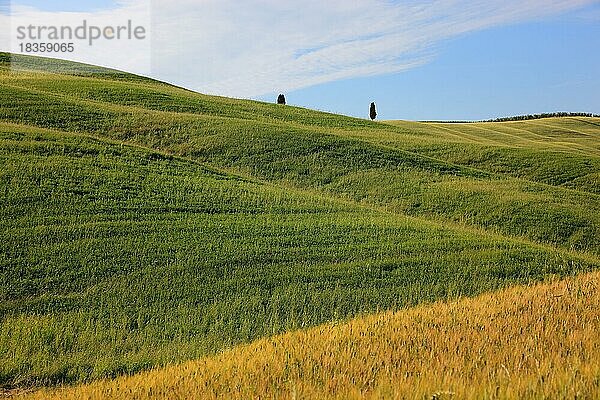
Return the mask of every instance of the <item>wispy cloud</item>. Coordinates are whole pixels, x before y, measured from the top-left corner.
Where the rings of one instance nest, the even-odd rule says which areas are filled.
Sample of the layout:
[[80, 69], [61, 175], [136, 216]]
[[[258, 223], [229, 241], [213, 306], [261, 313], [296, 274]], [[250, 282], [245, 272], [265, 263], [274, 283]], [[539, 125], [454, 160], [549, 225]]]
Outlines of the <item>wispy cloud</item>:
[[431, 60], [433, 46], [448, 38], [489, 27], [532, 19], [560, 13], [592, 2], [587, 0], [508, 0], [462, 1], [458, 0], [400, 1], [365, 0], [349, 2], [345, 0], [305, 0], [301, 2], [286, 2], [275, 0], [211, 0], [200, 2], [181, 0], [174, 2], [158, 2], [154, 30], [156, 34], [155, 47], [156, 73], [205, 92], [236, 96], [254, 96], [277, 91], [287, 91], [334, 80], [402, 71]]
[[10, 45], [10, 39], [9, 41], [10, 35], [10, 21], [8, 16], [10, 11], [10, 4], [9, 0], [0, 0], [0, 49], [9, 49]]
[[[435, 46], [447, 39], [482, 29], [555, 15], [593, 3], [593, 0], [451, 0], [404, 1], [380, 0], [305, 0], [296, 2], [272, 0], [153, 0], [152, 5], [152, 43], [153, 76], [203, 92], [238, 97], [254, 97], [273, 92], [287, 91], [335, 80], [397, 72], [426, 63], [435, 56]], [[137, 15], [140, 1], [121, 0], [119, 10], [112, 10], [115, 15]], [[110, 54], [105, 54], [102, 64], [123, 68], [124, 57], [113, 61]], [[136, 66], [129, 62], [126, 68], [137, 72]]]
[[[45, 56], [83, 62], [102, 66], [111, 67], [145, 75], [151, 75], [151, 58], [152, 54], [151, 41], [151, 18], [152, 10], [150, 0], [144, 1], [119, 2], [117, 8], [85, 12], [45, 11], [31, 6], [20, 5], [16, 1], [11, 4], [10, 15], [0, 15], [0, 26], [5, 28], [0, 33], [0, 50], [9, 50], [15, 53], [22, 53], [21, 45], [47, 43], [57, 44], [61, 43], [74, 42], [74, 52], [22, 52], [27, 54]], [[146, 40], [130, 40], [125, 32], [121, 33], [124, 39], [95, 40], [93, 46], [89, 46], [90, 26], [100, 28], [126, 26], [131, 19], [133, 26], [143, 26], [146, 30]], [[86, 38], [81, 40], [72, 37], [66, 40], [49, 39], [49, 28], [57, 28], [59, 33], [63, 27], [70, 27], [74, 32], [85, 23]], [[29, 38], [28, 26], [33, 26], [33, 38]], [[27, 32], [27, 37], [23, 39], [19, 38], [20, 32]], [[41, 39], [38, 27], [43, 29]]]

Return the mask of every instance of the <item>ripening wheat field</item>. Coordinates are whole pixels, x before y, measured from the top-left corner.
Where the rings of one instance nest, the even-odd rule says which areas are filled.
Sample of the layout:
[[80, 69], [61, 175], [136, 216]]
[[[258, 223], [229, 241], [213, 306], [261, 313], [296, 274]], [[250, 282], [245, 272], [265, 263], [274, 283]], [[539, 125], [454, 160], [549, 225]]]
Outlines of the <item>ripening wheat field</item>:
[[592, 273], [574, 278], [528, 287], [518, 287], [455, 302], [433, 304], [399, 312], [373, 315], [340, 324], [331, 324], [261, 340], [246, 346], [238, 347], [215, 356], [126, 378], [56, 391], [45, 391], [24, 396], [23, 399], [133, 399], [289, 398], [308, 399], [395, 398], [418, 399], [599, 399], [600, 393], [600, 273]]

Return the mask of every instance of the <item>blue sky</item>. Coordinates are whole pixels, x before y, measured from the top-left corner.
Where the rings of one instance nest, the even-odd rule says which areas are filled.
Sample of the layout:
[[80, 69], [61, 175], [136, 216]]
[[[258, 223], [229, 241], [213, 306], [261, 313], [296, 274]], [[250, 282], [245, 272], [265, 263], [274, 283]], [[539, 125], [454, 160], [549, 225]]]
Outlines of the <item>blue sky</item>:
[[[361, 117], [367, 117], [370, 101], [376, 101], [381, 119], [438, 120], [476, 120], [515, 115], [560, 111], [600, 113], [600, 3], [581, 10], [537, 21], [493, 28], [468, 34], [436, 44], [434, 59], [430, 63], [399, 73], [333, 82], [291, 92], [287, 96], [289, 102], [313, 108]], [[261, 96], [261, 100], [271, 100], [270, 96]]]
[[8, 0], [0, 0], [0, 13], [3, 14], [7, 14], [9, 9], [10, 1]]
[[22, 21], [39, 20], [36, 11], [51, 22], [75, 23], [101, 15], [102, 22], [127, 19], [144, 22], [144, 8], [152, 10], [152, 50], [130, 47], [111, 50], [109, 42], [95, 55], [92, 49], [71, 55], [71, 59], [144, 73], [142, 60], [152, 59], [152, 76], [199, 92], [235, 97], [274, 101], [278, 93], [285, 93], [289, 104], [367, 118], [369, 102], [376, 101], [381, 119], [442, 120], [473, 120], [520, 114], [560, 111], [600, 112], [600, 53], [597, 49], [600, 36], [600, 0], [304, 0], [297, 2], [273, 0], [87, 0], [13, 0], [12, 10]]
[[40, 10], [47, 11], [75, 12], [88, 11], [92, 11], [96, 10], [114, 8], [117, 3], [112, 0], [13, 0], [12, 3], [14, 3], [25, 6], [34, 7]]

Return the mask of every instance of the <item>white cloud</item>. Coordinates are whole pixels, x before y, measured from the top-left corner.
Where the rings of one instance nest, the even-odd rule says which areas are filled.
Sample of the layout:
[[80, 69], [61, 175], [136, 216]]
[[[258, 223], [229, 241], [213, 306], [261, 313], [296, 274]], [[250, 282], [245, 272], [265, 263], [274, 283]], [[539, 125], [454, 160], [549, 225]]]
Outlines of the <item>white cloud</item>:
[[[590, 0], [488, 0], [480, 1], [440, 0], [421, 1], [341, 0], [305, 0], [301, 2], [274, 0], [207, 0], [199, 2], [190, 0], [167, 1], [157, 0], [155, 4], [154, 30], [155, 34], [155, 70], [158, 75], [203, 92], [242, 97], [249, 97], [279, 91], [288, 91], [333, 80], [401, 71], [428, 61], [432, 58], [432, 46], [447, 38], [492, 26], [521, 21], [558, 13], [590, 3]], [[177, 43], [175, 50], [170, 43]]]
[[5, 50], [5, 51], [10, 49], [10, 18], [0, 13], [0, 51]]
[[[0, 24], [10, 27], [10, 34], [0, 42], [3, 50], [9, 50], [15, 53], [31, 54], [83, 62], [103, 66], [116, 68], [140, 74], [151, 75], [151, 57], [152, 53], [151, 44], [151, 1], [147, 0], [124, 3], [120, 3], [118, 9], [106, 10], [91, 12], [61, 12], [41, 11], [31, 7], [23, 6], [13, 3], [10, 17], [0, 14]], [[141, 26], [147, 30], [145, 40], [130, 39], [128, 31], [122, 30], [123, 39], [97, 40], [89, 45], [89, 30], [91, 26], [103, 29], [107, 27], [114, 28], [113, 36], [121, 26], [127, 26], [131, 19], [133, 28]], [[40, 52], [35, 53], [23, 51], [22, 46], [29, 44], [49, 43], [55, 44], [66, 43], [74, 43], [74, 52]], [[87, 39], [80, 40], [74, 37], [57, 40], [48, 37], [51, 27], [57, 28], [60, 36], [62, 27], [69, 27], [74, 31], [83, 25], [85, 20]], [[33, 26], [33, 37], [29, 36], [28, 26]], [[27, 33], [25, 39], [18, 38], [21, 32]], [[43, 28], [41, 39], [38, 28]]]
[[10, 18], [8, 17], [9, 9], [9, 4], [8, 0], [0, 0], [0, 49], [10, 49], [10, 29], [11, 27], [10, 22]]
[[[152, 0], [152, 36], [153, 76], [202, 92], [238, 97], [253, 97], [272, 92], [283, 92], [334, 80], [396, 72], [428, 62], [434, 55], [434, 46], [444, 40], [481, 29], [554, 15], [589, 4], [594, 0], [400, 0], [305, 0], [296, 2], [281, 0]], [[95, 51], [84, 54], [81, 60], [142, 73], [145, 49], [125, 48], [122, 43], [119, 52], [108, 46], [104, 52]], [[118, 10], [94, 14], [103, 21], [120, 20], [124, 17], [144, 20], [144, 0], [122, 0]]]

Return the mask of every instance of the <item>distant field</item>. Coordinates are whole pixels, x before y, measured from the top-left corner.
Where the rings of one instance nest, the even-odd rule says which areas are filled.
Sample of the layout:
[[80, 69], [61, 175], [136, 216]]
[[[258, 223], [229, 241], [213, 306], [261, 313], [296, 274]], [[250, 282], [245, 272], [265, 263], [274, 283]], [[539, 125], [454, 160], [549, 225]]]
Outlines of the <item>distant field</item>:
[[379, 123], [297, 108], [201, 95], [158, 82], [110, 70], [32, 58], [23, 59], [26, 70], [8, 72], [6, 53], [0, 57], [0, 146], [0, 387], [9, 388], [88, 382], [198, 358], [270, 335], [387, 310], [399, 310], [425, 303], [476, 295], [500, 288], [591, 271], [600, 267], [600, 120], [580, 117], [486, 124]]
[[600, 307], [600, 274], [594, 273], [575, 278], [531, 287], [518, 287], [457, 302], [433, 304], [395, 313], [383, 313], [340, 324], [331, 324], [261, 340], [247, 346], [242, 346], [215, 356], [131, 377], [53, 392], [49, 391], [27, 395], [23, 399], [152, 399], [229, 398], [233, 399], [270, 398], [356, 399], [360, 398], [473, 399], [495, 398], [508, 399], [596, 399], [600, 394], [600, 322], [597, 311]]

